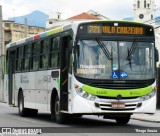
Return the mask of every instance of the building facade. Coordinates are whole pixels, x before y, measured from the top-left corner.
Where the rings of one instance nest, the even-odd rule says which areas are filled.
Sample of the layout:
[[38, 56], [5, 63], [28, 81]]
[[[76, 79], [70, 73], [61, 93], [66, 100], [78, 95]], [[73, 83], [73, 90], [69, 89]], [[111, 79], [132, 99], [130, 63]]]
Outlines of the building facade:
[[140, 22], [152, 25], [154, 26], [156, 34], [160, 35], [160, 24], [157, 24], [156, 20], [155, 17], [156, 19], [155, 13], [156, 9], [155, 0], [134, 0], [134, 21], [139, 22]]
[[84, 12], [77, 15], [71, 17], [64, 20], [61, 20], [60, 13], [56, 13], [58, 14], [51, 17], [46, 20], [46, 29], [48, 30], [56, 27], [61, 26], [68, 23], [76, 21], [89, 20], [110, 20], [110, 19], [92, 10], [87, 11], [89, 12]]
[[32, 36], [45, 31], [45, 28], [41, 27], [33, 26], [29, 26], [27, 25], [14, 23], [14, 21], [4, 20], [3, 21], [3, 25], [4, 33], [3, 31], [4, 37], [3, 35], [4, 39], [3, 37], [4, 51], [4, 55], [5, 53], [5, 45], [11, 42], [12, 42], [28, 37]]
[[61, 13], [59, 12], [55, 12], [51, 14], [50, 14], [48, 19], [46, 19], [46, 28], [49, 28], [53, 26], [53, 24], [61, 21]]
[[141, 22], [154, 25], [155, 23], [155, 1], [153, 0], [134, 0], [134, 21], [139, 22]]
[[[140, 22], [152, 25], [154, 26], [156, 35], [155, 36], [155, 42], [156, 40], [155, 44], [158, 50], [158, 51], [160, 55], [160, 25], [156, 23], [156, 19], [154, 18], [156, 18], [155, 13], [156, 9], [155, 0], [134, 0], [134, 21], [139, 22]], [[160, 61], [157, 64], [157, 66], [160, 66]], [[159, 55], [159, 60], [160, 60], [160, 56]]]
[[3, 37], [2, 42], [2, 46], [1, 50], [2, 48], [0, 59], [0, 65], [1, 63], [0, 68], [0, 101], [7, 102], [7, 95], [5, 89], [4, 89], [6, 85], [4, 85], [4, 77], [5, 79], [4, 75], [6, 71], [5, 64], [6, 49], [6, 45], [9, 43], [14, 42], [21, 39], [32, 36], [45, 31], [45, 28], [42, 27], [30, 26], [22, 24], [18, 24], [13, 21], [5, 20], [3, 20], [2, 25]]

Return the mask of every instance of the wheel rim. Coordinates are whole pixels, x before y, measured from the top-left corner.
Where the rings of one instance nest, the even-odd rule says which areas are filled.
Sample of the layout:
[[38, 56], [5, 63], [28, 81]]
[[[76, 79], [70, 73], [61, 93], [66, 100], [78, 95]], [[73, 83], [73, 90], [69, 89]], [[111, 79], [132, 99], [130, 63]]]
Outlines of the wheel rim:
[[60, 114], [59, 101], [56, 101], [55, 108], [55, 114], [57, 119], [61, 118], [60, 117]]

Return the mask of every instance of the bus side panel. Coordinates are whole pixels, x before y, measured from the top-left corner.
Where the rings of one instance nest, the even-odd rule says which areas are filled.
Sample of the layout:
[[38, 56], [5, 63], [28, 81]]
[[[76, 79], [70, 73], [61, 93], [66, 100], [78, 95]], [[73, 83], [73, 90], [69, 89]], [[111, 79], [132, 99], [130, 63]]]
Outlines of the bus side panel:
[[20, 87], [24, 92], [25, 87], [25, 83], [24, 85], [23, 80], [24, 77], [22, 73], [15, 73], [13, 76], [13, 91], [14, 97], [13, 98], [15, 102], [15, 106], [18, 106], [18, 94]]
[[[47, 95], [48, 99], [48, 111], [50, 111], [51, 98], [52, 90], [57, 91], [58, 95], [61, 95], [59, 94], [60, 86], [60, 69], [55, 69], [57, 70], [49, 70], [48, 72], [48, 76], [50, 76], [51, 77], [51, 81], [49, 82], [48, 83], [48, 97]], [[53, 77], [52, 78], [51, 75], [52, 72], [55, 73], [57, 74]]]
[[48, 75], [48, 71], [46, 70], [44, 71], [40, 71], [36, 72], [36, 78], [35, 76], [36, 80], [35, 79], [36, 87], [36, 109], [38, 109], [46, 111], [47, 109], [47, 95], [48, 91], [47, 93], [48, 87], [48, 82], [50, 82], [50, 77]]
[[24, 76], [22, 79], [23, 84], [25, 84], [25, 88], [23, 89], [24, 91], [24, 106], [27, 108], [31, 108], [35, 109], [35, 97], [36, 99], [35, 94], [35, 72], [29, 72], [21, 74]]

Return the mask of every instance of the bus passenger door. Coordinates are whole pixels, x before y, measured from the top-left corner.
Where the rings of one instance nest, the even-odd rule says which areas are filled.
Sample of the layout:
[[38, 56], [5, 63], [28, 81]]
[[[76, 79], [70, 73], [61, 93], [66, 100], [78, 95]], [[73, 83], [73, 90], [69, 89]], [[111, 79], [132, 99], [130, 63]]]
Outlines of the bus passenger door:
[[61, 57], [60, 62], [61, 60], [60, 65], [60, 70], [61, 68], [60, 73], [61, 73], [60, 78], [60, 110], [68, 111], [68, 78], [69, 62], [69, 45], [71, 38], [71, 36], [64, 36], [63, 38], [62, 36], [62, 41], [61, 45], [63, 46], [60, 47], [61, 52], [60, 59]]
[[14, 87], [13, 89], [14, 86], [14, 82], [13, 84], [14, 80], [13, 76], [15, 73], [15, 68], [16, 64], [15, 66], [16, 62], [15, 60], [16, 56], [16, 51], [10, 51], [8, 57], [9, 57], [8, 68], [8, 79], [9, 77], [8, 82], [8, 103], [11, 104], [15, 104], [15, 102], [14, 98], [15, 100], [14, 95]]

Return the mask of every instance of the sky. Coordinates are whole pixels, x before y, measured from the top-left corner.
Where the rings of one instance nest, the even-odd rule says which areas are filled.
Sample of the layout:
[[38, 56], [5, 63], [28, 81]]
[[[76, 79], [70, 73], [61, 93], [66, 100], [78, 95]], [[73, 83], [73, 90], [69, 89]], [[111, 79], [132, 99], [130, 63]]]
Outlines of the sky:
[[[3, 16], [2, 14], [3, 19], [7, 19], [9, 17], [14, 17], [28, 14], [36, 10], [39, 10], [49, 15], [50, 15], [56, 12], [60, 12], [61, 14], [61, 18], [64, 19], [68, 18], [81, 13], [84, 12], [86, 12], [90, 10], [93, 10], [111, 19], [121, 19], [134, 16], [133, 15], [133, 6], [134, 0], [0, 0], [0, 5], [2, 5], [2, 10]], [[160, 16], [160, 4], [160, 0], [155, 0], [156, 8], [159, 8], [159, 10], [156, 11], [156, 15], [159, 16]]]

